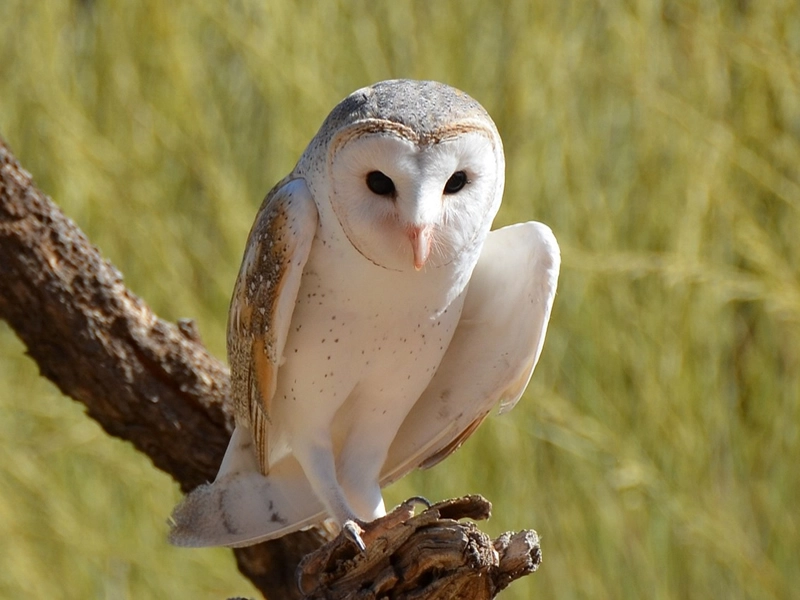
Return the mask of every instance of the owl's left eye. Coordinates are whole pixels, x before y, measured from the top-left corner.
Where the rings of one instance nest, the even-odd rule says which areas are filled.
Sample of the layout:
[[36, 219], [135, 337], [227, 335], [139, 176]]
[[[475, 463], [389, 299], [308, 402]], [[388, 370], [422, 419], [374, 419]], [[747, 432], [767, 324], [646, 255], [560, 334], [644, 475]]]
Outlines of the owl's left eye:
[[458, 171], [452, 174], [446, 183], [444, 189], [444, 194], [450, 195], [459, 192], [468, 182], [466, 171]]

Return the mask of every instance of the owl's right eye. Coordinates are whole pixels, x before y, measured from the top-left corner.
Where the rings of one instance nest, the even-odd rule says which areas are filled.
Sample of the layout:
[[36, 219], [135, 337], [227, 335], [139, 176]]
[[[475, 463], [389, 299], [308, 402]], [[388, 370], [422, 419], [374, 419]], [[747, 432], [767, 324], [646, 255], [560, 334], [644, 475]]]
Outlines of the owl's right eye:
[[391, 178], [390, 178], [380, 171], [370, 171], [366, 177], [366, 182], [368, 189], [377, 195], [384, 196], [393, 196], [396, 190], [395, 186]]

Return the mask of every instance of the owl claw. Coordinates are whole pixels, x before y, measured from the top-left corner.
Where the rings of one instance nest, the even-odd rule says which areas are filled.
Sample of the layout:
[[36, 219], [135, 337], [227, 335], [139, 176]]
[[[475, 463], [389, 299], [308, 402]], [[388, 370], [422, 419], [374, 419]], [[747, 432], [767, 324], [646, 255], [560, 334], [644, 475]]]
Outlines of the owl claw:
[[424, 497], [420, 496], [414, 496], [409, 498], [403, 502], [403, 505], [410, 507], [417, 505], [423, 505], [427, 509], [431, 508], [432, 503]]
[[364, 531], [356, 521], [352, 520], [347, 520], [342, 527], [342, 532], [345, 538], [356, 546], [359, 551], [364, 555], [366, 552], [366, 546], [361, 535]]

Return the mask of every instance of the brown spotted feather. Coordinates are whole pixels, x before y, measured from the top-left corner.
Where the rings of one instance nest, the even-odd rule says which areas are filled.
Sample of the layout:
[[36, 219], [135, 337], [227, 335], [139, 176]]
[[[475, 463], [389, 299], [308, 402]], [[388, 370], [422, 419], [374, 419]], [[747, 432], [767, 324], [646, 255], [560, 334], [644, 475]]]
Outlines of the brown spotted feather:
[[[228, 320], [228, 356], [231, 373], [231, 391], [237, 425], [246, 426], [252, 432], [261, 473], [267, 474], [269, 470], [268, 439], [272, 400], [275, 393], [277, 373], [280, 364], [288, 326], [295, 301], [301, 273], [310, 249], [317, 220], [316, 208], [304, 184], [287, 178], [281, 182], [269, 193], [261, 207], [249, 236], [241, 268], [235, 286]], [[286, 193], [290, 183], [304, 192], [299, 194]]]

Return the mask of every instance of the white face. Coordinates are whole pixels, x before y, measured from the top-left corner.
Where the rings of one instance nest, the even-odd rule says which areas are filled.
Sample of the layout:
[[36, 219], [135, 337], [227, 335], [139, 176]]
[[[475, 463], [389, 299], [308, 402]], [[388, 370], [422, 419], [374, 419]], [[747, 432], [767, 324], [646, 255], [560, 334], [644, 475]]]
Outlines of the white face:
[[498, 207], [503, 183], [502, 165], [491, 132], [480, 126], [465, 126], [458, 133], [429, 144], [417, 144], [397, 126], [377, 131], [348, 132], [333, 143], [329, 163], [332, 206], [345, 233], [355, 248], [370, 261], [385, 268], [400, 271], [430, 269], [449, 264], [481, 233], [485, 234]]

